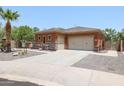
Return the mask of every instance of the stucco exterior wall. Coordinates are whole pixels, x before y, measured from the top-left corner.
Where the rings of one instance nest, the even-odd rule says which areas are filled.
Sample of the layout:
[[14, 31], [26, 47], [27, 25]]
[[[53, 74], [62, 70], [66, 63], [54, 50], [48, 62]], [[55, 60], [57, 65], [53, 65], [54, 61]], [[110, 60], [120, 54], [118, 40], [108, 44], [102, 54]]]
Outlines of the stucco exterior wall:
[[56, 46], [57, 44], [57, 49], [59, 50], [64, 49], [64, 37], [66, 36], [62, 35], [58, 35], [57, 38], [57, 42]]

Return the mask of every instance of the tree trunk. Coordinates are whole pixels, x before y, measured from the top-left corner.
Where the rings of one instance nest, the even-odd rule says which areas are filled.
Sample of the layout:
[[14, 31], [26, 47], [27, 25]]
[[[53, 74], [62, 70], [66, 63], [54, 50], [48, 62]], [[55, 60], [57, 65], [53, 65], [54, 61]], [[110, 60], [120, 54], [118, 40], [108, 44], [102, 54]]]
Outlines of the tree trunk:
[[6, 27], [5, 26], [6, 32], [6, 52], [11, 52], [11, 25], [9, 20], [7, 20]]
[[123, 50], [123, 40], [120, 40], [120, 52], [124, 51]]

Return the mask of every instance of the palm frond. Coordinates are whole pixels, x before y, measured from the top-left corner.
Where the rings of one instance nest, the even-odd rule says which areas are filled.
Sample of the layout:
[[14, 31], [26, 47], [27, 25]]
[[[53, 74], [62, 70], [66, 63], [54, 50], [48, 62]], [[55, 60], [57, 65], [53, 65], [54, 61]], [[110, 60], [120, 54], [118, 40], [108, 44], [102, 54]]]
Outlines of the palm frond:
[[0, 12], [3, 12], [3, 10], [1, 6], [0, 8]]
[[0, 14], [1, 18], [3, 14], [3, 10], [1, 6], [0, 8]]
[[14, 12], [13, 13], [13, 20], [17, 20], [18, 19], [20, 15], [19, 15], [18, 11]]
[[14, 12], [9, 9], [5, 10], [5, 11], [1, 9], [1, 13], [0, 16], [5, 20], [9, 20], [13, 21], [18, 19], [19, 15], [18, 11]]

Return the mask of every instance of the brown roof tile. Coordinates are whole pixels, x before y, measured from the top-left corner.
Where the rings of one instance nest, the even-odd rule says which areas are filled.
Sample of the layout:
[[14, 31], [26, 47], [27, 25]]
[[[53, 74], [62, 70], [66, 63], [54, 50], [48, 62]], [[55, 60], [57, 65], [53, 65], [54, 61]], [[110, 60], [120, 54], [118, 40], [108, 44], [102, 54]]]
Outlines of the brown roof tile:
[[94, 32], [98, 31], [102, 31], [100, 29], [94, 28], [82, 27], [79, 26], [75, 27], [66, 29], [60, 28], [52, 28], [43, 30], [39, 32], [36, 32], [36, 34], [39, 33], [44, 33], [48, 32], [46, 33], [50, 32], [54, 32], [67, 33], [71, 33], [75, 32], [73, 33], [80, 32], [91, 32], [96, 31]]

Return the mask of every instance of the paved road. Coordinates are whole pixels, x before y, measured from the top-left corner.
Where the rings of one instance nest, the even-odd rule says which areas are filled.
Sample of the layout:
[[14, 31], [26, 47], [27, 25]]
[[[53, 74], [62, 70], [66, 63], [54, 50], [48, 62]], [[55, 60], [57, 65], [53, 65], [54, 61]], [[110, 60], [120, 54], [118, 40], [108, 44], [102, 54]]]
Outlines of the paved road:
[[11, 80], [0, 78], [0, 86], [38, 86], [38, 85], [33, 83], [27, 82], [17, 81]]

